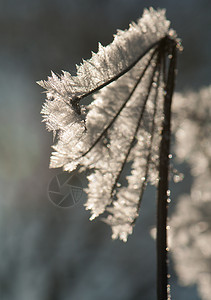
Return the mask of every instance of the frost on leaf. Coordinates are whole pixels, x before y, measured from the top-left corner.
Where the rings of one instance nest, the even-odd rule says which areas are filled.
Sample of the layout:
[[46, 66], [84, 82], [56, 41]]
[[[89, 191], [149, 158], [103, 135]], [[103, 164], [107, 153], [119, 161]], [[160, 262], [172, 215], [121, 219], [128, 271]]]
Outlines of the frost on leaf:
[[[112, 43], [105, 47], [99, 44], [99, 51], [92, 54], [91, 59], [84, 61], [77, 68], [77, 75], [73, 76], [66, 72], [59, 76], [54, 74], [45, 81], [40, 81], [39, 84], [46, 89], [47, 98], [42, 110], [48, 130], [52, 130], [56, 138], [50, 162], [50, 168], [61, 167], [66, 171], [73, 171], [77, 166], [82, 170], [89, 168], [92, 172], [88, 177], [89, 182], [87, 190], [88, 198], [85, 209], [91, 210], [91, 220], [106, 212], [104, 220], [111, 225], [113, 233], [112, 237], [126, 241], [128, 234], [132, 234], [132, 229], [138, 214], [141, 199], [147, 182], [157, 185], [158, 177], [159, 150], [163, 121], [163, 111], [165, 98], [166, 78], [166, 63], [169, 55], [178, 42], [175, 32], [169, 29], [170, 22], [166, 20], [164, 10], [156, 11], [152, 9], [145, 10], [141, 19], [130, 25], [128, 30], [117, 32]], [[131, 172], [127, 177], [127, 186], [120, 188], [118, 182], [124, 168], [130, 161], [132, 165]], [[80, 100], [94, 93], [92, 103], [84, 107], [80, 105]]]
[[210, 185], [211, 179], [211, 108], [210, 104], [211, 94], [211, 85], [203, 88], [198, 91], [190, 91], [183, 94], [176, 93], [173, 108], [173, 127], [176, 137], [176, 142], [175, 151], [180, 162], [185, 162], [189, 164], [190, 170], [192, 175], [190, 195], [184, 195], [178, 199], [175, 212], [172, 216], [170, 225], [172, 229], [170, 233], [171, 240], [172, 255], [177, 273], [180, 281], [184, 286], [189, 285], [196, 284], [202, 300], [209, 300], [211, 293], [211, 219], [211, 189]]

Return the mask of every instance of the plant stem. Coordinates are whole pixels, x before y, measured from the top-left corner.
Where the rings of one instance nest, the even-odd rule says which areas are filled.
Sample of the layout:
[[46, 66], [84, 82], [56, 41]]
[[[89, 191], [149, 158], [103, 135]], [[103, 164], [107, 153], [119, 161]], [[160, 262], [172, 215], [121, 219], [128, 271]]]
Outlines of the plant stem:
[[168, 257], [167, 254], [168, 250], [167, 239], [167, 215], [168, 205], [167, 201], [168, 197], [169, 182], [169, 158], [170, 148], [171, 126], [171, 109], [172, 97], [174, 89], [175, 81], [176, 55], [176, 47], [175, 43], [172, 47], [172, 53], [169, 65], [168, 76], [166, 84], [166, 94], [164, 100], [164, 119], [163, 124], [162, 137], [160, 147], [159, 181], [158, 185], [157, 202], [157, 300], [163, 300], [170, 299], [170, 294], [167, 294], [170, 290], [168, 283], [168, 270], [167, 261]]

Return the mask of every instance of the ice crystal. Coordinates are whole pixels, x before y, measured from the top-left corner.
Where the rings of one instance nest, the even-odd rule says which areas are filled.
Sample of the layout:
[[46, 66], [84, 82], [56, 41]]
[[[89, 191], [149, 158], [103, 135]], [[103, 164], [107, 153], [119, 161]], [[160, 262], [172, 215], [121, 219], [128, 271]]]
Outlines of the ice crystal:
[[173, 107], [174, 119], [174, 130], [177, 138], [175, 150], [177, 156], [181, 162], [185, 162], [189, 164], [193, 176], [191, 191], [190, 195], [183, 195], [179, 200], [171, 221], [171, 236], [172, 252], [175, 265], [180, 280], [183, 285], [197, 284], [199, 292], [203, 300], [209, 300], [211, 293], [211, 250], [210, 246], [211, 242], [211, 221], [210, 217], [211, 211], [211, 190], [210, 186], [211, 178], [211, 110], [210, 102], [211, 96], [211, 86], [199, 90], [198, 92], [189, 91], [182, 95], [178, 93], [175, 95], [175, 99]]
[[[40, 85], [47, 90], [47, 98], [42, 110], [48, 130], [53, 131], [56, 140], [50, 162], [50, 168], [60, 167], [69, 172], [78, 167], [82, 169], [87, 168], [93, 171], [88, 177], [89, 182], [87, 190], [88, 198], [85, 208], [91, 210], [91, 220], [106, 212], [108, 214], [104, 221], [111, 225], [114, 239], [119, 238], [126, 241], [128, 234], [132, 234], [132, 228], [137, 217], [143, 192], [148, 181], [157, 185], [158, 177], [159, 148], [163, 121], [163, 111], [165, 95], [165, 63], [172, 48], [177, 43], [175, 31], [169, 29], [170, 23], [165, 17], [165, 10], [156, 11], [152, 8], [144, 11], [143, 16], [135, 23], [130, 24], [129, 29], [124, 31], [118, 31], [112, 43], [104, 48], [100, 43], [98, 53], [93, 53], [91, 58], [77, 66], [77, 75], [73, 76], [66, 72], [59, 76], [54, 74], [45, 81], [39, 81]], [[128, 185], [119, 189], [118, 182], [124, 168], [128, 162], [132, 162], [131, 174], [127, 176]], [[94, 93], [93, 102], [85, 107], [80, 105], [80, 100]]]

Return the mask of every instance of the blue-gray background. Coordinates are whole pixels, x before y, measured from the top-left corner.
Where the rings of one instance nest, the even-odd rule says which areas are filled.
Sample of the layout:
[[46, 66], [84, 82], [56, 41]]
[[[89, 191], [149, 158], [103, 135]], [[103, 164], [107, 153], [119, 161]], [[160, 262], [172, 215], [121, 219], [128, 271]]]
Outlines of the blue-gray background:
[[[72, 209], [62, 210], [52, 205], [47, 196], [47, 187], [51, 177], [62, 170], [48, 170], [52, 141], [52, 137], [41, 123], [40, 109], [44, 99], [41, 88], [34, 83], [38, 80], [45, 79], [51, 70], [59, 73], [63, 70], [74, 70], [74, 65], [81, 62], [81, 58], [90, 58], [91, 50], [96, 51], [98, 41], [105, 45], [111, 42], [116, 29], [125, 29], [131, 21], [141, 16], [144, 7], [167, 8], [167, 18], [172, 21], [172, 26], [183, 40], [184, 51], [179, 58], [179, 70], [177, 84], [177, 90], [197, 89], [210, 83], [211, 62], [210, 58], [211, 48], [210, 36], [211, 28], [211, 2], [207, 0], [166, 1], [110, 0], [0, 0], [0, 167], [0, 300], [85, 300], [93, 299], [134, 300], [139, 299], [148, 300], [155, 299], [156, 268], [155, 253], [155, 243], [148, 232], [155, 225], [156, 211], [154, 190], [148, 191], [145, 196], [139, 219], [133, 234], [126, 244], [110, 239], [110, 228], [99, 221], [89, 222], [89, 213], [84, 210], [83, 200]], [[171, 263], [172, 299], [200, 299], [195, 286], [187, 288], [179, 285]], [[172, 213], [178, 195], [189, 191], [191, 180], [187, 166], [181, 166], [186, 172], [186, 179], [172, 188], [174, 201], [170, 209]]]

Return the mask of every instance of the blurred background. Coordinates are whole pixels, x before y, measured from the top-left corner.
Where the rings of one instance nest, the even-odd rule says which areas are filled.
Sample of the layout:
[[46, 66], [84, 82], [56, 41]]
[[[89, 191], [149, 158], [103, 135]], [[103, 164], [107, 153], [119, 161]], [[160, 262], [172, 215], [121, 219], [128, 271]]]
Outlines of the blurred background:
[[[51, 178], [62, 171], [48, 169], [52, 142], [52, 136], [41, 122], [40, 110], [45, 97], [36, 81], [47, 78], [51, 70], [60, 74], [62, 70], [74, 72], [74, 65], [91, 56], [91, 51], [96, 51], [99, 40], [104, 46], [111, 42], [116, 29], [127, 29], [129, 23], [140, 17], [145, 7], [166, 8], [168, 18], [182, 40], [184, 51], [179, 57], [177, 85], [178, 99], [184, 94], [183, 103], [189, 101], [193, 108], [189, 115], [182, 115], [192, 121], [193, 136], [192, 145], [196, 146], [201, 137], [200, 132], [204, 134], [204, 138], [209, 137], [210, 131], [202, 131], [200, 126], [210, 126], [209, 115], [202, 115], [209, 110], [211, 92], [206, 92], [205, 110], [200, 114], [201, 118], [196, 125], [193, 116], [201, 106], [200, 97], [204, 97], [199, 91], [210, 84], [211, 64], [210, 56], [211, 50], [211, 2], [207, 0], [166, 1], [118, 0], [6, 0], [0, 0], [0, 34], [1, 38], [0, 51], [0, 163], [0, 300], [84, 300], [94, 299], [134, 300], [138, 299], [149, 300], [156, 298], [156, 263], [155, 242], [151, 234], [156, 222], [156, 211], [155, 190], [150, 188], [146, 191], [138, 221], [133, 234], [126, 244], [119, 241], [111, 241], [111, 229], [101, 221], [89, 222], [89, 213], [83, 207], [85, 197], [76, 205], [69, 209], [62, 209], [55, 206], [48, 200], [47, 188]], [[193, 171], [194, 156], [189, 159], [194, 152], [190, 149], [179, 156], [180, 160], [174, 159], [174, 152], [181, 153], [187, 142], [183, 139], [183, 144], [172, 144], [173, 162], [179, 172], [183, 172], [185, 176], [182, 182], [171, 184], [171, 193], [170, 216], [172, 220], [172, 253], [170, 261], [171, 285], [172, 299], [210, 300], [208, 291], [211, 286], [210, 222], [209, 214], [211, 189], [209, 184], [211, 160], [210, 150], [204, 154], [206, 163], [199, 173]], [[206, 195], [203, 196], [199, 181], [200, 175], [206, 173]], [[208, 139], [203, 144], [204, 149], [210, 149]], [[201, 155], [195, 157], [199, 163], [194, 170], [200, 166]], [[197, 204], [191, 203], [193, 195], [198, 200]], [[191, 227], [193, 223], [202, 225], [194, 229]], [[203, 247], [196, 247], [196, 235], [198, 243], [202, 243]], [[175, 135], [181, 142], [181, 131]], [[175, 111], [175, 116], [180, 115], [178, 106]], [[191, 213], [194, 218], [186, 222]], [[196, 103], [192, 106], [191, 101], [194, 97]], [[197, 189], [194, 184], [197, 177]], [[183, 123], [181, 118], [178, 127]], [[195, 129], [199, 134], [194, 136]], [[206, 119], [206, 125], [201, 121]]]

